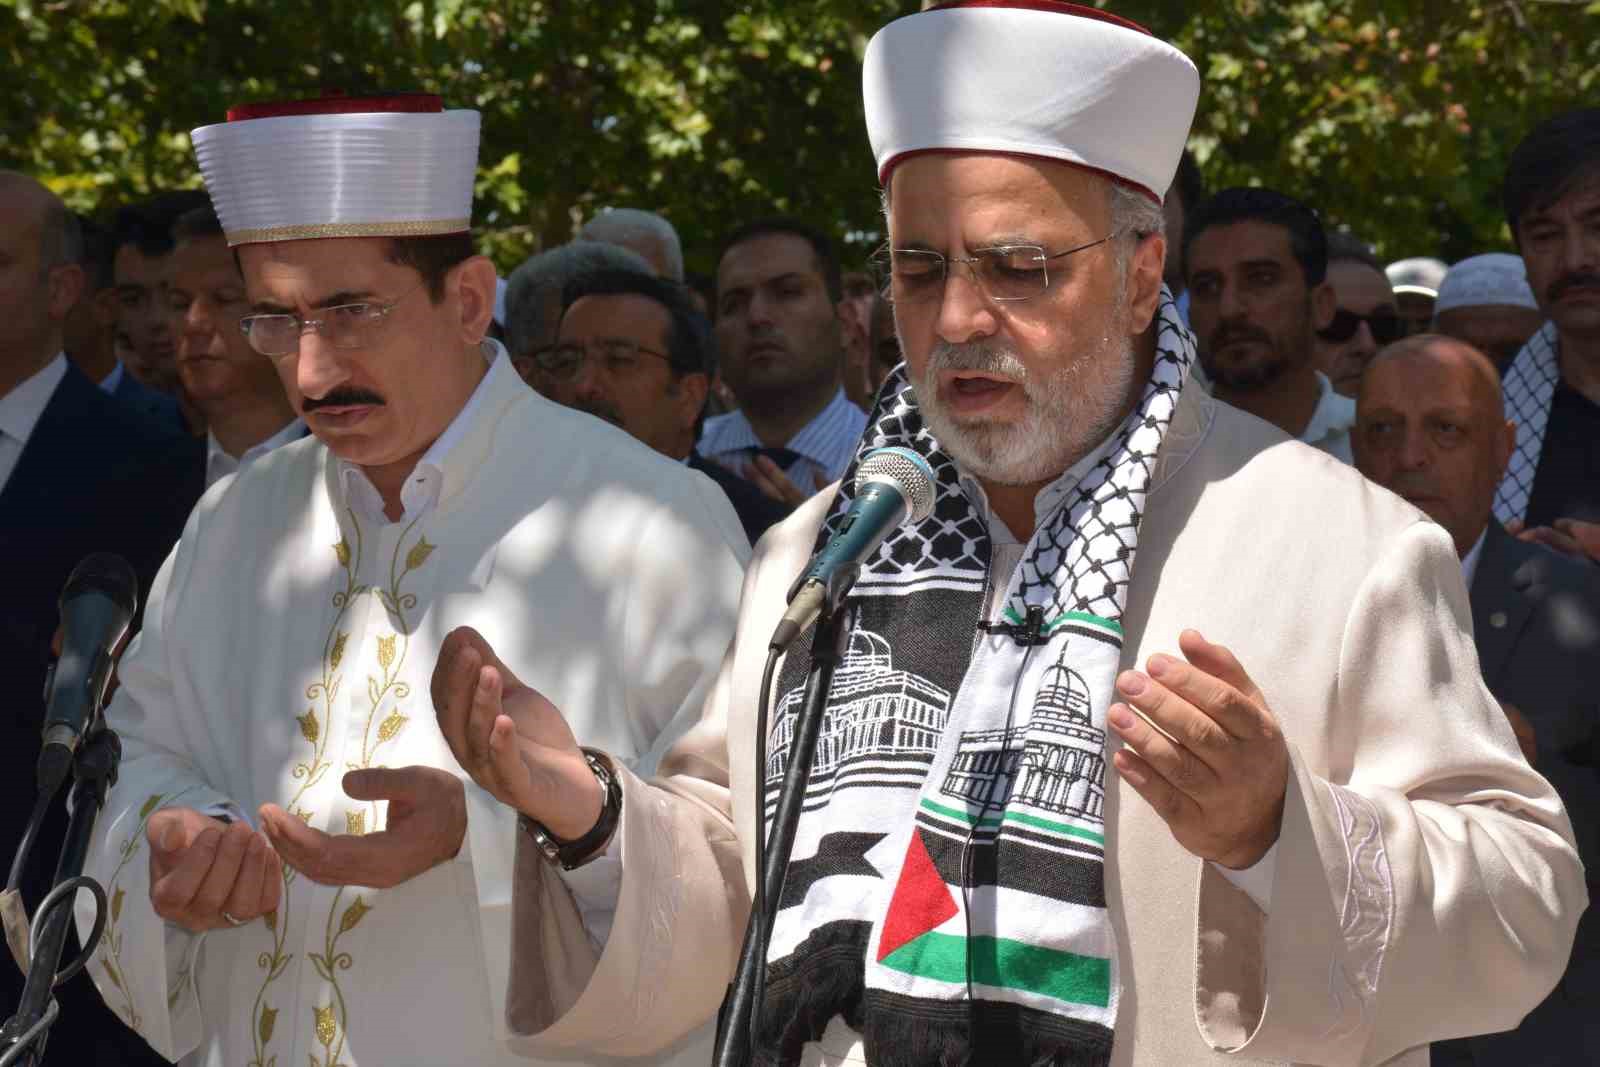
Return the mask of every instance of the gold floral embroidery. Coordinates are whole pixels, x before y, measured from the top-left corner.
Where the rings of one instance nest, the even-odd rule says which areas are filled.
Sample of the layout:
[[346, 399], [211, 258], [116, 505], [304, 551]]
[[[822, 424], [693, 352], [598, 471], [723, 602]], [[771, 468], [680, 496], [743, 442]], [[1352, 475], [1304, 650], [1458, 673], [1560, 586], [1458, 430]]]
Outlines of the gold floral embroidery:
[[[160, 807], [167, 806], [194, 790], [187, 788], [169, 796], [163, 793], [152, 794], [141, 805], [138, 824], [121, 846], [118, 863], [107, 886], [110, 909], [99, 955], [99, 962], [108, 980], [121, 996], [123, 1002], [119, 1013], [131, 1028], [139, 1029], [143, 1021], [134, 1001], [133, 993], [121, 956], [124, 940], [120, 923], [127, 892], [118, 884], [123, 873], [144, 842], [148, 820]], [[176, 977], [168, 996], [169, 1011], [191, 980], [187, 962]]]
[[[348, 887], [339, 887], [335, 894], [325, 928], [323, 952], [310, 954], [308, 958], [331, 990], [331, 1001], [326, 1005], [313, 1007], [313, 1022], [317, 1041], [323, 1047], [324, 1058], [319, 1060], [314, 1052], [310, 1057], [312, 1067], [340, 1067], [347, 1035], [348, 1009], [339, 978], [339, 973], [350, 969], [354, 961], [350, 954], [339, 950], [339, 940], [355, 928], [372, 908], [358, 895], [340, 914], [340, 904]], [[334, 916], [340, 915], [336, 928]]]
[[[354, 547], [344, 535], [332, 548], [344, 576], [344, 587], [332, 593], [331, 604], [336, 612], [325, 639], [321, 678], [306, 688], [305, 698], [313, 702], [303, 715], [295, 716], [302, 736], [311, 746], [310, 758], [292, 767], [292, 777], [301, 783], [284, 808], [308, 824], [314, 813], [300, 804], [305, 794], [321, 780], [330, 765], [325, 756], [332, 731], [333, 711], [342, 677], [339, 673], [350, 633], [339, 629], [356, 598], [367, 590], [356, 582], [362, 558], [363, 543], [361, 526], [352, 510], [346, 509], [355, 537]], [[276, 1055], [268, 1055], [278, 1012], [267, 1000], [268, 991], [286, 970], [295, 955], [285, 951], [288, 933], [291, 892], [297, 874], [287, 864], [283, 869], [283, 891], [278, 912], [262, 917], [271, 938], [271, 948], [258, 954], [258, 967], [265, 973], [253, 1005], [251, 1031], [255, 1055], [247, 1067], [276, 1067]], [[319, 718], [318, 703], [323, 711]]]
[[346, 832], [351, 835], [360, 836], [365, 834], [365, 810], [356, 810], [346, 812]]

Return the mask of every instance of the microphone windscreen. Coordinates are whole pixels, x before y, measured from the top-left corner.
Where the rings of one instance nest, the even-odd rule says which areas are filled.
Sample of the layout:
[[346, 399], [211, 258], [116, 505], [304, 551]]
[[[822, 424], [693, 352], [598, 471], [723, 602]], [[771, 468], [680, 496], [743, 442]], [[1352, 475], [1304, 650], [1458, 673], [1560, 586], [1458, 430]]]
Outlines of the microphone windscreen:
[[936, 478], [931, 467], [922, 456], [907, 448], [894, 446], [875, 450], [864, 457], [858, 468], [854, 486], [857, 495], [869, 483], [886, 482], [898, 487], [907, 501], [908, 513], [905, 523], [918, 523], [926, 519], [933, 511]]
[[93, 553], [79, 562], [70, 575], [62, 590], [59, 602], [64, 615], [66, 603], [78, 596], [92, 592], [105, 596], [132, 617], [138, 602], [138, 589], [137, 578], [130, 564], [120, 556], [112, 553]]

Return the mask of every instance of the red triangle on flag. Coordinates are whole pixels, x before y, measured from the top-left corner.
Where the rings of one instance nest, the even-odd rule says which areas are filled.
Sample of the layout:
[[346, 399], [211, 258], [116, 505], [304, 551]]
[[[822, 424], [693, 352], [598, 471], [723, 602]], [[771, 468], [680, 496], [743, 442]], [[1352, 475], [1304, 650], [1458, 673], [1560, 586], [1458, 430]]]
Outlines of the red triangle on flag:
[[883, 924], [877, 958], [880, 962], [907, 943], [933, 930], [960, 912], [947, 885], [935, 866], [922, 837], [923, 830], [918, 826], [911, 837], [906, 857]]

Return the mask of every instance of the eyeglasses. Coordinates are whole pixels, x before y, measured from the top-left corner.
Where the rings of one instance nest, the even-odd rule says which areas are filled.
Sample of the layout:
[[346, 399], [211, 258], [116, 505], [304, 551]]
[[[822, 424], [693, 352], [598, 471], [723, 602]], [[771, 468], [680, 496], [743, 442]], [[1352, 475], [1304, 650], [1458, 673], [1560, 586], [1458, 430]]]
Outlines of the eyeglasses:
[[912, 303], [936, 299], [941, 293], [951, 264], [966, 264], [971, 267], [975, 281], [989, 299], [997, 301], [1023, 301], [1039, 295], [1049, 289], [1048, 263], [1107, 243], [1120, 234], [1114, 232], [1098, 240], [1052, 254], [1038, 245], [1005, 245], [976, 249], [967, 257], [948, 257], [938, 252], [910, 249], [889, 249], [887, 254], [889, 281], [883, 295], [893, 302]]
[[286, 313], [255, 314], [243, 317], [238, 326], [256, 352], [271, 357], [285, 355], [297, 350], [302, 336], [307, 329], [319, 334], [333, 347], [341, 349], [359, 349], [371, 344], [384, 320], [398, 304], [424, 286], [424, 281], [392, 301], [351, 303], [319, 309], [316, 319], [305, 319]]
[[1327, 341], [1335, 343], [1345, 343], [1355, 336], [1361, 324], [1366, 323], [1373, 339], [1378, 345], [1386, 345], [1407, 336], [1410, 325], [1393, 311], [1380, 310], [1367, 315], [1361, 315], [1343, 308], [1338, 308], [1329, 326], [1318, 332], [1318, 336]]
[[599, 366], [612, 378], [624, 378], [632, 374], [641, 363], [640, 357], [646, 355], [671, 363], [671, 356], [624, 339], [598, 339], [586, 345], [575, 342], [565, 342], [535, 353], [533, 359], [542, 370], [556, 380], [567, 381], [576, 377], [592, 352]]

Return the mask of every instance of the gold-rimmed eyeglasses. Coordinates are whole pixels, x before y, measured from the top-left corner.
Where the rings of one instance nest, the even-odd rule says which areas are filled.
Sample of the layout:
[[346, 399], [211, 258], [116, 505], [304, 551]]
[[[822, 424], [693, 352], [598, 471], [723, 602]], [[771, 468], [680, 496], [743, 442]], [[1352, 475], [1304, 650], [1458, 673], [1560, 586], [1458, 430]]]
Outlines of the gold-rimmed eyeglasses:
[[369, 301], [344, 304], [318, 309], [315, 318], [303, 318], [291, 313], [264, 313], [244, 316], [239, 322], [239, 328], [256, 352], [271, 357], [285, 355], [297, 350], [302, 336], [308, 330], [318, 333], [334, 348], [356, 349], [368, 346], [373, 342], [382, 323], [398, 304], [427, 283], [423, 282], [392, 300], [385, 302]]
[[971, 250], [971, 254], [963, 257], [949, 257], [931, 250], [890, 248], [885, 251], [889, 269], [883, 296], [894, 302], [912, 303], [936, 299], [940, 295], [952, 264], [968, 264], [977, 284], [988, 298], [995, 301], [1010, 302], [1027, 300], [1048, 290], [1050, 284], [1049, 263], [1109, 242], [1120, 234], [1114, 231], [1101, 239], [1051, 254], [1041, 246], [1028, 244], [1006, 244]]

